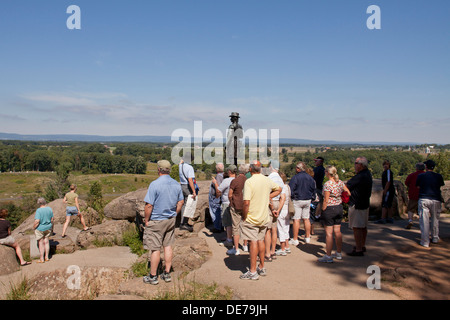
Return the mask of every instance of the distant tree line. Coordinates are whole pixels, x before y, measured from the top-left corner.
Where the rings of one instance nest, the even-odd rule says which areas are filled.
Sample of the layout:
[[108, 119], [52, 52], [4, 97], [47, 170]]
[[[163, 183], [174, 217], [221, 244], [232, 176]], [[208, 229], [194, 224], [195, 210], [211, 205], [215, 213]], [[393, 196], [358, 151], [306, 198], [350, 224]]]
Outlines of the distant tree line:
[[115, 173], [146, 174], [147, 162], [156, 162], [161, 159], [166, 158], [170, 158], [170, 149], [157, 145], [122, 144], [107, 146], [97, 143], [77, 143], [37, 142], [10, 141], [6, 142], [0, 142], [0, 172], [9, 172], [38, 171], [42, 172], [55, 171], [61, 166], [70, 171], [76, 171], [86, 173]]
[[[145, 174], [148, 162], [155, 163], [162, 159], [171, 160], [172, 145], [164, 145], [156, 143], [113, 143], [106, 145], [98, 143], [80, 142], [37, 142], [15, 141], [0, 141], [0, 172], [46, 171], [67, 172], [75, 171], [85, 173], [116, 173]], [[312, 168], [314, 164], [314, 158], [321, 156], [325, 158], [325, 165], [332, 165], [336, 166], [342, 179], [350, 179], [354, 174], [354, 160], [359, 156], [365, 156], [369, 161], [369, 166], [374, 178], [380, 178], [383, 171], [382, 162], [388, 159], [391, 163], [391, 168], [396, 178], [404, 181], [407, 175], [415, 171], [416, 162], [423, 162], [426, 158], [433, 159], [437, 165], [435, 171], [443, 175], [445, 180], [450, 180], [450, 153], [447, 145], [434, 148], [440, 152], [425, 156], [416, 152], [406, 151], [390, 146], [380, 146], [355, 150], [350, 146], [335, 146], [326, 150], [316, 147], [313, 152], [292, 153], [291, 146], [283, 145], [279, 159], [286, 163], [289, 154], [293, 159], [289, 165], [283, 165], [283, 169], [290, 178], [295, 174], [295, 166], [298, 161], [303, 161]], [[207, 179], [215, 174], [215, 164], [194, 164], [194, 169], [204, 172]]]
[[367, 158], [369, 162], [369, 167], [374, 178], [380, 178], [384, 169], [382, 165], [384, 160], [389, 160], [391, 164], [391, 169], [398, 180], [404, 181], [409, 174], [415, 171], [415, 167], [417, 163], [425, 161], [427, 159], [433, 159], [436, 163], [435, 171], [443, 175], [445, 180], [450, 180], [450, 152], [446, 151], [442, 151], [437, 154], [433, 154], [426, 157], [416, 152], [394, 151], [388, 149], [374, 150], [371, 149], [361, 150], [338, 149], [332, 150], [327, 150], [327, 152], [314, 153], [308, 152], [304, 153], [294, 154], [294, 158], [290, 164], [284, 167], [288, 176], [292, 177], [295, 173], [295, 167], [297, 162], [302, 161], [311, 167], [314, 167], [314, 159], [320, 155], [325, 159], [324, 166], [331, 165], [335, 166], [338, 170], [341, 179], [345, 180], [351, 178], [354, 174], [354, 162], [357, 157], [363, 156]]

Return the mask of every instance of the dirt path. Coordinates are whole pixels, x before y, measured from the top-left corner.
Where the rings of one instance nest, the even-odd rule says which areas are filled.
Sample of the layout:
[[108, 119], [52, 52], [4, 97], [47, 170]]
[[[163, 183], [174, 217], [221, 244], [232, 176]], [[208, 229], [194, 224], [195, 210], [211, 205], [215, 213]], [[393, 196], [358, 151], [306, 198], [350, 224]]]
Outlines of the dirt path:
[[[344, 259], [330, 264], [319, 263], [316, 259], [324, 254], [325, 243], [324, 230], [317, 225], [310, 245], [300, 241], [299, 247], [291, 247], [292, 253], [266, 264], [268, 275], [256, 281], [245, 281], [239, 279], [240, 274], [249, 266], [248, 253], [243, 253], [239, 256], [227, 256], [225, 247], [220, 244], [220, 239], [223, 235], [212, 234], [206, 227], [199, 232], [199, 236], [205, 238], [213, 254], [211, 258], [199, 269], [189, 274], [188, 278], [198, 282], [210, 284], [214, 282], [232, 288], [236, 298], [248, 300], [292, 300], [315, 299], [352, 300], [449, 299], [450, 280], [448, 274], [448, 260], [450, 256], [450, 240], [444, 240], [427, 250], [417, 245], [420, 235], [417, 222], [412, 230], [404, 230], [405, 221], [396, 221], [395, 224], [382, 225], [370, 224], [367, 246], [367, 254], [363, 257], [349, 257], [344, 254]], [[18, 282], [25, 277], [29, 279], [41, 272], [67, 268], [71, 265], [101, 267], [118, 267], [129, 268], [137, 258], [127, 247], [107, 247], [80, 251], [71, 254], [62, 254], [53, 256], [49, 263], [41, 264], [34, 262], [31, 266], [22, 267], [20, 272], [0, 277], [0, 298], [4, 298], [10, 288], [9, 284]], [[381, 290], [371, 290], [367, 288], [366, 281], [372, 275], [367, 273], [367, 269], [371, 264], [395, 271], [383, 275]], [[347, 225], [343, 224], [342, 228], [344, 245], [344, 252], [352, 250], [353, 236]], [[450, 218], [446, 217], [441, 220], [441, 238], [450, 238]]]
[[[306, 244], [301, 240], [298, 247], [293, 247], [290, 255], [278, 258], [272, 262], [266, 263], [267, 277], [260, 277], [259, 281], [240, 280], [239, 276], [249, 266], [248, 253], [237, 256], [229, 256], [225, 253], [227, 249], [219, 244], [219, 237], [204, 229], [200, 236], [205, 237], [213, 253], [213, 258], [206, 262], [201, 268], [190, 275], [194, 280], [209, 283], [214, 282], [232, 287], [238, 298], [244, 299], [257, 300], [261, 299], [270, 300], [291, 299], [296, 300], [311, 299], [372, 300], [388, 300], [407, 299], [411, 296], [404, 293], [412, 290], [405, 287], [402, 294], [399, 290], [392, 290], [391, 283], [382, 282], [381, 290], [371, 290], [367, 288], [367, 280], [373, 273], [367, 274], [367, 268], [372, 265], [385, 267], [388, 262], [380, 263], [389, 252], [391, 266], [405, 266], [404, 255], [400, 255], [398, 251], [392, 251], [400, 248], [411, 247], [410, 254], [416, 265], [420, 265], [417, 259], [432, 259], [429, 253], [438, 249], [447, 250], [447, 258], [449, 248], [444, 240], [429, 251], [416, 244], [420, 237], [417, 222], [412, 230], [404, 230], [405, 221], [396, 221], [396, 224], [379, 225], [370, 223], [367, 245], [367, 254], [363, 257], [351, 257], [344, 255], [343, 260], [328, 264], [317, 262], [317, 258], [324, 254], [325, 244], [324, 230], [320, 227], [316, 227], [316, 232], [310, 244]], [[342, 227], [344, 246], [344, 252], [351, 251], [354, 242], [352, 233], [346, 223]], [[441, 224], [441, 237], [450, 237], [450, 219], [446, 218]], [[441, 259], [441, 265], [426, 264], [428, 268], [438, 267], [447, 269], [448, 260]], [[426, 272], [434, 273], [432, 269]]]

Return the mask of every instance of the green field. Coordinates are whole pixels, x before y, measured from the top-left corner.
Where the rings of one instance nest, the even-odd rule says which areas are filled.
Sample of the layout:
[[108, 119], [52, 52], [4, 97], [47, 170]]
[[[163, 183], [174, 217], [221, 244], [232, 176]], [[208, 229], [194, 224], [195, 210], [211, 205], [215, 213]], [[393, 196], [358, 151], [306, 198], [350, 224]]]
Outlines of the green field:
[[[94, 181], [98, 181], [102, 187], [102, 191], [105, 202], [108, 202], [117, 197], [123, 194], [143, 188], [147, 188], [150, 183], [157, 178], [156, 164], [149, 163], [146, 175], [132, 174], [90, 174], [72, 173], [69, 177], [70, 182], [76, 184], [78, 188], [77, 192], [81, 199], [86, 199], [91, 185]], [[21, 201], [24, 197], [37, 197], [43, 194], [48, 184], [56, 178], [56, 173], [46, 172], [18, 172], [16, 173], [0, 173], [0, 203], [10, 202], [17, 203]]]

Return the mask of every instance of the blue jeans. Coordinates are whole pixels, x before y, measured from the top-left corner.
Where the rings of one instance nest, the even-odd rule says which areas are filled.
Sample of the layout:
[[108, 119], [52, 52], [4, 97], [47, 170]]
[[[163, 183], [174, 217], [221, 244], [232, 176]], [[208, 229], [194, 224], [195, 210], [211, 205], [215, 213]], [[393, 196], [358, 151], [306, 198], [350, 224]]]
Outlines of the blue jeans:
[[214, 225], [214, 228], [220, 230], [222, 229], [221, 207], [221, 204], [211, 203], [210, 201], [209, 206], [210, 215]]

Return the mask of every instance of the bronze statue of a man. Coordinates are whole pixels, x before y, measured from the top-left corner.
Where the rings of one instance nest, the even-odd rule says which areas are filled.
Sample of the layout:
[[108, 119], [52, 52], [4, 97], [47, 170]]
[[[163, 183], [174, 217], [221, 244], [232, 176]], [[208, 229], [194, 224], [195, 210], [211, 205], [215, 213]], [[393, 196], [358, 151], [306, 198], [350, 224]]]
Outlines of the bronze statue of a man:
[[232, 112], [230, 116], [231, 123], [232, 122], [227, 131], [226, 153], [226, 157], [227, 163], [237, 165], [238, 155], [238, 151], [241, 146], [241, 142], [240, 141], [243, 137], [243, 129], [239, 122], [240, 117], [238, 112]]

